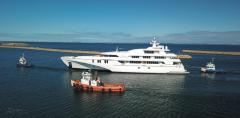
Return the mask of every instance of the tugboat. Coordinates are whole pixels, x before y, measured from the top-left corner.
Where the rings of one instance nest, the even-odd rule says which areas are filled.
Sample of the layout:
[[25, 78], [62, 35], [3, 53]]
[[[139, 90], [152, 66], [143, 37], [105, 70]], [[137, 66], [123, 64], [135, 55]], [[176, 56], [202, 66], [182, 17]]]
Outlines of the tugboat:
[[22, 57], [20, 57], [20, 58], [18, 62], [17, 61], [17, 66], [28, 67], [33, 67], [34, 65], [27, 63], [26, 59], [24, 57], [24, 52]]
[[91, 70], [88, 72], [83, 71], [82, 75], [82, 79], [80, 80], [71, 80], [71, 84], [74, 88], [78, 90], [91, 91], [109, 92], [124, 92], [125, 90], [125, 86], [122, 84], [105, 83], [104, 84], [102, 80], [101, 82], [99, 77], [97, 77], [97, 71], [95, 71], [95, 76], [94, 80], [91, 76]]
[[201, 72], [210, 73], [226, 73], [227, 71], [223, 69], [217, 69], [216, 71], [215, 67], [215, 64], [213, 63], [214, 59], [213, 57], [212, 59], [212, 64], [211, 62], [207, 63], [206, 68], [201, 68]]

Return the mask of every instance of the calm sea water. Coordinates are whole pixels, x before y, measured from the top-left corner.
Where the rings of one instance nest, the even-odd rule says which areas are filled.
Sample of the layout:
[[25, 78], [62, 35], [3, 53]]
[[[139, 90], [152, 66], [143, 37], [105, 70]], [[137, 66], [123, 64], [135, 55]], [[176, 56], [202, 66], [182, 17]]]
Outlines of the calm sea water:
[[[189, 75], [148, 74], [132, 74], [122, 73], [98, 72], [98, 76], [105, 82], [110, 83], [121, 83], [125, 85], [126, 89], [125, 93], [112, 93], [90, 92], [75, 91], [70, 84], [70, 79], [80, 79], [82, 70], [69, 70], [60, 59], [61, 56], [69, 56], [77, 54], [18, 49], [0, 48], [0, 110], [0, 118], [9, 117], [175, 117], [180, 117], [184, 118], [189, 117], [240, 117], [240, 64], [240, 56], [213, 55], [195, 54], [189, 54], [194, 58], [190, 60], [182, 60], [182, 62], [190, 73]], [[151, 46], [148, 44], [99, 44], [77, 43], [43, 43], [29, 42], [30, 45], [36, 47], [77, 50], [102, 51], [114, 51], [117, 46], [123, 51], [138, 48], [145, 48]], [[240, 46], [220, 45], [183, 45], [169, 44], [168, 47], [173, 53], [179, 53], [179, 50], [187, 49], [194, 50], [240, 51]], [[213, 56], [215, 59], [216, 68], [222, 68], [230, 71], [226, 74], [204, 74], [200, 72], [200, 67], [204, 67], [206, 63], [211, 61]], [[35, 67], [31, 68], [17, 67], [16, 64], [23, 52], [29, 63], [35, 64]]]

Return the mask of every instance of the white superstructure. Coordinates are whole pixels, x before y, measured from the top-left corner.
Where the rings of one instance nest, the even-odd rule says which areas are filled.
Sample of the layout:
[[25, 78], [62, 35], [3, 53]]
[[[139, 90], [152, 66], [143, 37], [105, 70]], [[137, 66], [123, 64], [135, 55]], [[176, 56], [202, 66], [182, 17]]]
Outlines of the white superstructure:
[[24, 57], [24, 52], [22, 58], [21, 56], [18, 62], [20, 64], [26, 64], [26, 59]]
[[149, 43], [153, 46], [145, 49], [135, 49], [127, 51], [118, 51], [118, 47], [115, 52], [104, 52], [100, 54], [102, 55], [86, 56], [67, 56], [61, 57], [62, 61], [70, 68], [82, 69], [103, 70], [108, 70], [112, 72], [116, 72], [137, 73], [161, 73], [182, 74], [187, 74], [190, 72], [187, 72], [182, 64], [180, 59], [176, 58], [177, 57], [175, 54], [171, 53], [167, 53], [166, 51], [170, 51], [167, 46], [159, 45], [159, 43], [156, 43], [156, 37]]

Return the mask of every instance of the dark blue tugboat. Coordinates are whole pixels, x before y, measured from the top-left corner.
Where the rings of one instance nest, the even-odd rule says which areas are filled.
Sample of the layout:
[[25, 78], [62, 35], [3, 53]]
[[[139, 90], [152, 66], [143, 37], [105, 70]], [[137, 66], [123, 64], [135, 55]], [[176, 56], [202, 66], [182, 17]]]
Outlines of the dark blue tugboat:
[[212, 64], [211, 62], [207, 63], [206, 68], [201, 68], [201, 72], [210, 73], [226, 73], [227, 71], [223, 69], [215, 69], [215, 64], [213, 63], [214, 57], [212, 60]]
[[28, 67], [33, 67], [34, 65], [27, 63], [26, 59], [24, 57], [24, 53], [22, 57], [20, 57], [20, 58], [18, 62], [17, 61], [17, 66]]

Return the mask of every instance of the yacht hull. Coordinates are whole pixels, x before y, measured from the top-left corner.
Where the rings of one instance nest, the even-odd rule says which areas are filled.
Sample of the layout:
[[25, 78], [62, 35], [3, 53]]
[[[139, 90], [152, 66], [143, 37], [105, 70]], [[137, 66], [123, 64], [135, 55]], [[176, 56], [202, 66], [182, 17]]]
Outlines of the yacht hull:
[[[127, 64], [119, 64], [117, 60], [109, 60], [108, 63], [97, 63], [96, 61], [94, 62], [91, 60], [98, 60], [93, 57], [88, 59], [83, 57], [61, 57], [61, 59], [65, 64], [67, 66], [70, 68], [75, 69], [84, 69], [101, 70], [114, 72], [127, 73], [153, 73], [178, 74], [188, 74], [190, 73], [185, 70], [183, 65], [160, 65], [142, 64], [129, 65]], [[103, 58], [102, 60], [104, 60]]]
[[117, 46], [116, 51], [112, 52], [102, 52], [101, 54], [92, 56], [69, 56], [61, 57], [62, 61], [70, 68], [81, 69], [86, 69], [99, 70], [115, 72], [134, 73], [157, 73], [178, 74], [187, 74], [190, 72], [187, 72], [182, 64], [180, 59], [176, 55], [172, 53], [168, 53], [167, 51], [170, 51], [167, 46], [160, 45], [156, 42], [156, 37], [149, 43], [153, 46], [145, 49], [134, 49], [127, 51], [119, 51]]

